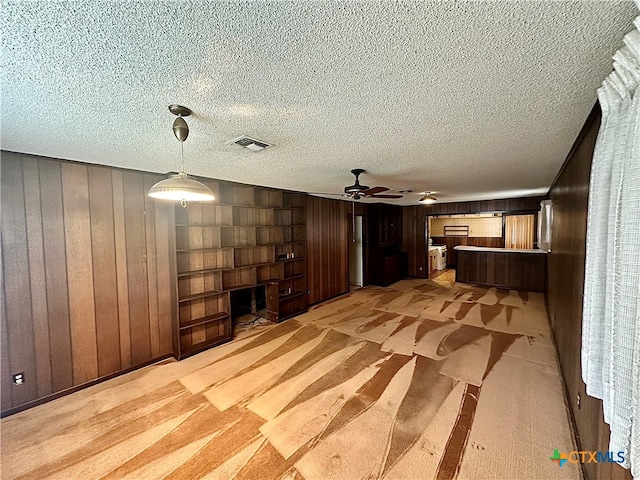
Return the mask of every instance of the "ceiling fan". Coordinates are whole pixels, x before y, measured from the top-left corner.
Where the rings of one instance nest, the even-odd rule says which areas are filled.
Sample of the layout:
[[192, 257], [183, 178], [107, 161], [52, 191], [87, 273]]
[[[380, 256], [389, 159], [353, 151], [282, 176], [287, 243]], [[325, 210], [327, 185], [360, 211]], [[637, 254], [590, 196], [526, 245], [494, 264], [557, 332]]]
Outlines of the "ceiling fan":
[[366, 171], [363, 169], [354, 169], [350, 171], [355, 177], [355, 183], [352, 185], [344, 187], [344, 195], [353, 199], [358, 200], [362, 198], [402, 198], [402, 195], [390, 194], [379, 194], [383, 192], [390, 190], [385, 187], [379, 186], [371, 188], [365, 185], [361, 185], [359, 182], [359, 175]]

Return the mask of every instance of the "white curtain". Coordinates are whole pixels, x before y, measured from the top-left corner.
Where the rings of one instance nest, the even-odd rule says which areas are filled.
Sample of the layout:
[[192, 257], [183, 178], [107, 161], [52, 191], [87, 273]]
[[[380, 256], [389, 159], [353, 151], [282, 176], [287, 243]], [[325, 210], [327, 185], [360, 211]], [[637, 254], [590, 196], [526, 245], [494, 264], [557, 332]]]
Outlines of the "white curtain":
[[552, 200], [544, 200], [540, 202], [541, 207], [538, 216], [538, 223], [537, 228], [538, 236], [538, 240], [537, 244], [539, 249], [551, 251], [552, 228], [553, 220]]
[[[587, 386], [587, 393], [603, 400], [604, 416], [611, 429], [609, 451], [625, 453], [625, 467], [630, 468], [634, 477], [640, 478], [640, 87], [640, 16], [633, 22], [637, 28], [624, 37], [624, 45], [613, 57], [614, 70], [604, 81], [597, 94], [602, 110], [602, 120], [594, 153], [590, 183], [583, 311], [582, 352], [582, 377]], [[640, 10], [640, 1], [635, 1]]]

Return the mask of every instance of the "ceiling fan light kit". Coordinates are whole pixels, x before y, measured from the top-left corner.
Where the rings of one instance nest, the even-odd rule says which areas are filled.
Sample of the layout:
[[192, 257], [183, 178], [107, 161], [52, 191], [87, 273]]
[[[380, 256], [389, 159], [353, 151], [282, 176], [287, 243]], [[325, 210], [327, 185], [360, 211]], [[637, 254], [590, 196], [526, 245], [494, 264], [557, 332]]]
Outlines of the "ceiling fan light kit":
[[425, 195], [418, 200], [418, 203], [425, 205], [433, 204], [437, 202], [437, 198], [434, 196], [432, 192], [425, 192]]
[[191, 110], [186, 107], [178, 105], [169, 105], [169, 109], [171, 113], [177, 116], [173, 123], [172, 129], [176, 138], [180, 141], [181, 149], [181, 165], [180, 172], [176, 175], [158, 182], [152, 186], [147, 196], [157, 199], [173, 201], [179, 201], [183, 207], [187, 207], [187, 202], [191, 201], [204, 202], [210, 202], [215, 200], [215, 196], [209, 187], [195, 179], [189, 178], [184, 169], [183, 144], [189, 133], [189, 128], [183, 117], [191, 115]]

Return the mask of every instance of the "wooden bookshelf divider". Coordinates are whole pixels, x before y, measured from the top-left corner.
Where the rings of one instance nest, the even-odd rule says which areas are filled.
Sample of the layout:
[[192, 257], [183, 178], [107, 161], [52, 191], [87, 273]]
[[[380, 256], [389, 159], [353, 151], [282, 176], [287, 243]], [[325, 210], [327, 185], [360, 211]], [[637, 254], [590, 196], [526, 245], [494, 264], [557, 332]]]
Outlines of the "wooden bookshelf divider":
[[178, 320], [177, 333], [180, 359], [231, 340], [234, 332], [230, 291], [266, 285], [267, 317], [273, 321], [280, 321], [305, 311], [308, 307], [307, 297], [305, 247], [305, 195], [297, 193], [238, 184], [207, 181], [217, 198], [216, 204], [190, 203], [186, 209], [176, 205], [175, 225], [178, 307]]

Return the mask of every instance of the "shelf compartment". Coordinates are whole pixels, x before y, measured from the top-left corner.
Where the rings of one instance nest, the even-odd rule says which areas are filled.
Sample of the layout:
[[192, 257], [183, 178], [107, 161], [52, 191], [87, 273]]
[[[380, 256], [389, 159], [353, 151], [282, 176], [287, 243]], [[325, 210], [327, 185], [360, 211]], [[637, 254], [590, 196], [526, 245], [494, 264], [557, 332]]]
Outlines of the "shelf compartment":
[[228, 342], [232, 340], [234, 336], [230, 335], [218, 336], [208, 340], [198, 343], [194, 345], [189, 343], [192, 341], [193, 334], [189, 334], [188, 329], [181, 333], [181, 350], [180, 359], [183, 359], [201, 352], [208, 349]]
[[305, 209], [300, 208], [298, 209], [292, 209], [291, 212], [291, 224], [294, 225], [304, 225], [306, 222], [306, 213]]
[[306, 294], [302, 291], [294, 291], [294, 292], [284, 295], [280, 295], [279, 298], [280, 301], [287, 301], [295, 299]]
[[286, 208], [306, 208], [306, 196], [303, 194], [291, 192], [283, 192], [283, 206]]
[[306, 240], [306, 231], [304, 225], [291, 225], [293, 226], [283, 227], [284, 243], [303, 242]]
[[258, 206], [267, 207], [282, 207], [283, 203], [283, 192], [279, 190], [273, 190], [258, 188], [256, 187], [254, 197], [254, 204]]
[[305, 274], [306, 264], [304, 259], [295, 259], [284, 262], [284, 277], [286, 278], [298, 276]]
[[233, 205], [239, 205], [254, 206], [254, 187], [224, 183], [220, 185], [220, 202], [224, 204]]
[[188, 276], [184, 276], [178, 277], [178, 296], [179, 302], [190, 300], [194, 298], [198, 298], [202, 296], [208, 296], [222, 291], [222, 271], [217, 270], [200, 273], [193, 273]]
[[234, 267], [242, 267], [263, 264], [274, 263], [274, 246], [256, 246], [254, 247], [243, 247], [234, 249]]
[[185, 357], [226, 342], [232, 340], [233, 336], [233, 330], [232, 321], [229, 315], [224, 312], [220, 312], [217, 318], [213, 318], [205, 322], [179, 329], [180, 345], [180, 359]]
[[262, 226], [256, 228], [256, 243], [259, 245], [269, 245], [282, 244], [284, 239], [282, 227], [276, 226]]
[[257, 283], [266, 283], [271, 281], [275, 281], [283, 279], [284, 275], [283, 265], [280, 263], [272, 263], [272, 264], [257, 266]]
[[[189, 325], [193, 322], [198, 323], [199, 319], [223, 313], [229, 312], [229, 296], [227, 292], [221, 293], [213, 293], [207, 296], [203, 296], [186, 301], [179, 302], [179, 325]], [[213, 320], [204, 324], [194, 326], [190, 329], [180, 330], [181, 343], [181, 349], [188, 346], [206, 341], [208, 339], [217, 337], [224, 333], [226, 328], [229, 333], [231, 332], [230, 319]], [[225, 323], [230, 323], [225, 328]]]
[[295, 259], [303, 259], [305, 256], [305, 247], [304, 243], [284, 243], [286, 244], [276, 246], [276, 259], [280, 261], [284, 260], [285, 261]]
[[222, 272], [223, 289], [226, 290], [234, 289], [247, 286], [253, 286], [257, 284], [257, 277], [256, 266], [239, 268]]
[[[267, 302], [267, 318], [272, 321], [279, 322], [294, 315], [305, 312], [308, 306], [308, 301], [306, 293], [301, 285], [295, 285], [295, 282], [285, 280], [266, 284]], [[292, 292], [281, 297], [280, 292], [288, 289]]]
[[175, 216], [175, 223], [178, 225], [232, 225], [232, 210], [230, 206], [215, 204], [201, 204], [189, 202], [189, 208], [185, 209], [180, 206], [176, 207]]
[[221, 242], [223, 247], [231, 247], [256, 246], [256, 231], [255, 227], [245, 226], [236, 226], [232, 227], [221, 227]]
[[223, 248], [219, 249], [211, 248], [212, 249], [190, 250], [177, 251], [177, 272], [179, 276], [197, 272], [204, 273], [203, 270], [212, 270], [233, 268], [233, 249], [229, 248]]
[[233, 225], [240, 226], [265, 226], [274, 224], [274, 212], [273, 208], [246, 207], [247, 206], [233, 206]]
[[221, 244], [220, 231], [220, 227], [202, 226], [180, 226], [176, 226], [176, 250], [184, 250], [210, 248], [220, 248]]
[[276, 209], [274, 212], [274, 221], [275, 225], [287, 226], [292, 224], [292, 213], [290, 209]]
[[191, 320], [180, 325], [179, 330], [187, 329], [201, 325], [204, 325], [209, 323], [218, 321], [223, 320], [229, 317], [229, 314], [226, 312], [220, 312], [213, 314]]
[[209, 269], [205, 269], [179, 272], [177, 275], [178, 278], [193, 276], [210, 273], [214, 272], [218, 272], [223, 269], [217, 268], [211, 268]]
[[305, 274], [301, 273], [303, 274], [297, 274], [288, 276], [284, 276], [283, 280], [294, 280], [302, 278], [306, 277], [305, 276]]
[[211, 290], [207, 291], [204, 291], [186, 295], [183, 296], [178, 299], [178, 303], [189, 302], [198, 299], [204, 298], [221, 294], [224, 293], [220, 290]]

